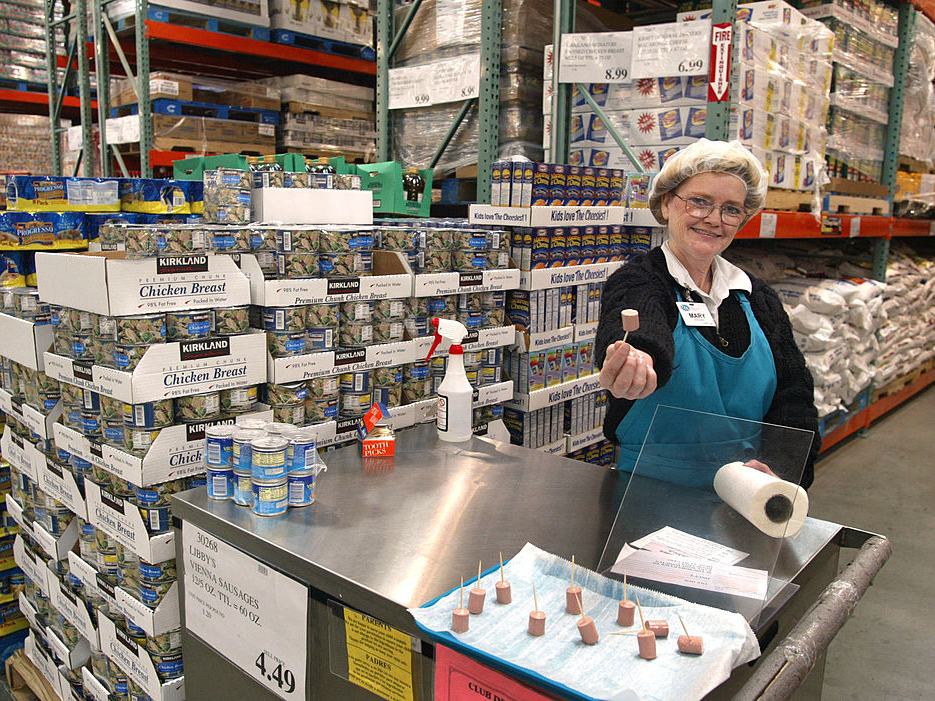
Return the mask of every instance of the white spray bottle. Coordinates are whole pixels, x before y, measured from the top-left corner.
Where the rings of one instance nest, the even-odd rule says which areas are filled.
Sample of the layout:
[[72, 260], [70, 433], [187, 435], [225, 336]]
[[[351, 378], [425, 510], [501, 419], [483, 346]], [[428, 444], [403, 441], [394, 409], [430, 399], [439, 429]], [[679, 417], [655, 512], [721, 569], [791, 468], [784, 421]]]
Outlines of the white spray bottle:
[[425, 361], [429, 360], [443, 337], [451, 341], [445, 376], [438, 389], [438, 402], [436, 423], [439, 439], [452, 442], [466, 441], [472, 437], [472, 412], [473, 390], [468, 380], [464, 369], [462, 341], [468, 330], [460, 323], [454, 320], [433, 318], [431, 323], [435, 327], [434, 340]]

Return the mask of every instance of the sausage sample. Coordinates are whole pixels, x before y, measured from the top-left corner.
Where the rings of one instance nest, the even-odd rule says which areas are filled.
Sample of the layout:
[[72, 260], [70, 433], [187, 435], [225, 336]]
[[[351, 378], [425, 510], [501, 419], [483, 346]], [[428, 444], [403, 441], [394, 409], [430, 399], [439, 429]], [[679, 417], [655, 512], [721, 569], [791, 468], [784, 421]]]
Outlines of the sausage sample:
[[468, 632], [469, 628], [469, 624], [470, 612], [464, 608], [457, 608], [453, 610], [452, 621], [452, 631], [458, 633]]
[[645, 628], [637, 634], [639, 653], [639, 657], [645, 659], [650, 660], [656, 658], [656, 638], [654, 632]]
[[511, 603], [511, 586], [509, 582], [502, 579], [501, 581], [496, 583], [495, 587], [497, 602], [501, 604], [507, 604]]
[[590, 645], [596, 644], [600, 638], [594, 620], [589, 616], [583, 616], [578, 620], [577, 625], [578, 631], [584, 643]]
[[703, 653], [703, 640], [702, 636], [680, 635], [677, 642], [679, 651], [685, 654], [702, 655]]
[[485, 590], [481, 588], [472, 588], [469, 593], [468, 611], [473, 614], [477, 615], [483, 612], [486, 594]]
[[566, 612], [570, 614], [577, 615], [581, 614], [581, 607], [579, 603], [582, 592], [581, 588], [577, 586], [571, 586], [566, 589]]
[[637, 310], [633, 309], [625, 309], [621, 311], [621, 319], [624, 330], [628, 333], [639, 329], [639, 314]]
[[535, 636], [542, 636], [545, 631], [546, 614], [542, 611], [536, 610], [530, 612], [528, 623], [528, 634]]
[[664, 620], [647, 620], [645, 623], [646, 628], [654, 633], [655, 637], [660, 638], [667, 638], [669, 633], [669, 628], [668, 623]]
[[617, 624], [621, 626], [628, 627], [633, 625], [636, 610], [636, 606], [632, 601], [626, 600], [621, 600], [618, 607]]

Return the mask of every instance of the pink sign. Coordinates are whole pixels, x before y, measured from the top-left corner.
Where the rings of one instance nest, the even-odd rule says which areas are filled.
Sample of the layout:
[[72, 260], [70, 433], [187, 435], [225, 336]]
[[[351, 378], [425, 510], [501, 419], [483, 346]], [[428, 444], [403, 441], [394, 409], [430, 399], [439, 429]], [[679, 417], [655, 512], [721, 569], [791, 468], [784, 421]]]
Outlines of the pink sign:
[[556, 697], [531, 688], [502, 673], [485, 666], [448, 648], [437, 644], [435, 660], [435, 680], [434, 697], [438, 701], [555, 701]]

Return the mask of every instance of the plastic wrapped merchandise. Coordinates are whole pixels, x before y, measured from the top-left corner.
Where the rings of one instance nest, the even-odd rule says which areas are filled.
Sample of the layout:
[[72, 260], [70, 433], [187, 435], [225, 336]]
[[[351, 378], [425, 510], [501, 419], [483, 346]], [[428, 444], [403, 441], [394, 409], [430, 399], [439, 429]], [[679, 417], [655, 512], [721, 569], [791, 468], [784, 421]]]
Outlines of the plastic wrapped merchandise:
[[[932, 82], [935, 77], [935, 26], [924, 14], [919, 14], [916, 18], [913, 46], [909, 54], [909, 64], [905, 78], [904, 89], [903, 118], [900, 137], [900, 154], [925, 162], [931, 166], [935, 165], [935, 142], [932, 138], [932, 125], [935, 120], [935, 99]], [[935, 197], [935, 193], [919, 193], [925, 195], [928, 199], [922, 200], [930, 205]]]
[[[542, 83], [543, 47], [551, 41], [553, 5], [546, 0], [505, 0], [502, 6], [499, 157], [524, 156], [532, 160], [543, 161], [542, 138], [542, 92], [533, 87]], [[481, 29], [481, 0], [426, 0], [420, 7], [397, 52], [397, 66], [410, 66], [479, 53]], [[397, 159], [405, 166], [419, 166], [431, 161], [435, 150], [461, 108], [461, 103], [445, 103], [416, 109], [400, 110], [394, 116], [394, 141]], [[435, 168], [436, 177], [441, 177], [460, 167], [477, 163], [477, 107], [470, 111]], [[576, 13], [577, 32], [609, 31], [630, 29], [629, 25], [610, 26], [615, 18], [608, 13], [599, 18], [595, 9], [580, 3]], [[410, 8], [407, 3], [396, 8], [396, 23], [400, 25]]]

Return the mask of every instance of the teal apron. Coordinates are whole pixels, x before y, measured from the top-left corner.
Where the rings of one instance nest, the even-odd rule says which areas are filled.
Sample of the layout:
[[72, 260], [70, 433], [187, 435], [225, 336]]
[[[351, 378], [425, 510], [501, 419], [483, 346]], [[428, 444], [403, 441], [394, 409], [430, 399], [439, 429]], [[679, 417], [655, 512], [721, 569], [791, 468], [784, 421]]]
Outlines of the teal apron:
[[[619, 470], [633, 472], [639, 458], [637, 470], [639, 475], [693, 487], [711, 488], [714, 474], [721, 465], [736, 460], [746, 460], [756, 457], [762, 420], [771, 404], [777, 383], [775, 364], [770, 346], [754, 315], [746, 294], [737, 293], [750, 330], [750, 345], [740, 358], [728, 356], [709, 343], [696, 328], [687, 326], [680, 315], [673, 336], [675, 349], [672, 375], [666, 385], [645, 398], [635, 401], [617, 428], [615, 434], [620, 444]], [[678, 303], [684, 302], [679, 292]]]

